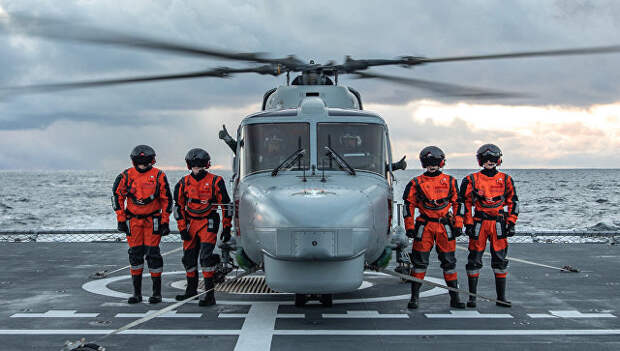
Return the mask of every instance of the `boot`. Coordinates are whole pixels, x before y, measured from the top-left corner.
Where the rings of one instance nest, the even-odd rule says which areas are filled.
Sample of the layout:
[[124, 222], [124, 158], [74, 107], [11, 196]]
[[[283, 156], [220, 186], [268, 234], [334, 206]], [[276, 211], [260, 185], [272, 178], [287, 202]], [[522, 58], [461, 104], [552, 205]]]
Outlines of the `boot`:
[[[470, 293], [476, 294], [477, 292], [478, 276], [474, 277], [468, 276], [469, 290]], [[469, 298], [467, 303], [467, 307], [474, 308], [477, 306], [476, 303], [476, 297], [469, 294]]]
[[199, 302], [199, 306], [209, 306], [217, 304], [215, 298], [214, 293], [214, 283], [213, 278], [204, 278], [205, 288], [206, 292], [201, 298]]
[[161, 288], [161, 277], [152, 277], [153, 288], [153, 292], [151, 297], [149, 299], [149, 303], [152, 304], [160, 303], [162, 301]]
[[496, 301], [496, 305], [502, 307], [511, 307], [511, 303], [507, 300], [505, 295], [506, 289], [506, 278], [497, 278], [496, 276], [495, 280], [496, 286], [497, 300], [507, 303], [509, 305], [498, 303]]
[[[465, 309], [465, 303], [461, 302], [459, 296], [459, 292], [449, 291], [450, 299], [450, 307], [461, 309]], [[446, 281], [446, 285], [449, 287], [454, 288], [458, 288], [458, 282], [457, 280], [454, 280], [450, 281]]]
[[411, 298], [407, 306], [408, 309], [417, 309], [418, 307], [419, 296], [420, 288], [422, 284], [418, 282], [412, 282], [411, 285]]
[[132, 296], [128, 298], [128, 303], [131, 304], [135, 304], [141, 302], [142, 302], [141, 288], [142, 284], [142, 276], [141, 274], [139, 275], [132, 275], [132, 280], [133, 288], [134, 292]]
[[178, 301], [182, 301], [193, 296], [197, 295], [198, 278], [199, 277], [196, 276], [192, 277], [186, 277], [187, 281], [187, 285], [186, 288], [185, 293], [180, 295], [176, 295], [175, 298]]

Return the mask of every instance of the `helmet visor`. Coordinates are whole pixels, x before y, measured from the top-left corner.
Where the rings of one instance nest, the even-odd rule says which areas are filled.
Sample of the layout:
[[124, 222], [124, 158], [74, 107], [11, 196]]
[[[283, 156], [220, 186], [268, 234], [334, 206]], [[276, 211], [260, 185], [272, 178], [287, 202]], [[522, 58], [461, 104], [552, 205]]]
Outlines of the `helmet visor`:
[[139, 156], [137, 156], [132, 157], [132, 159], [135, 164], [142, 164], [146, 165], [151, 164], [154, 158], [153, 156], [137, 155]]
[[191, 159], [193, 160], [188, 160], [187, 162], [190, 168], [195, 167], [207, 167], [208, 165], [209, 160], [203, 159]]
[[441, 158], [430, 157], [426, 157], [422, 159], [422, 162], [424, 167], [433, 166], [440, 166], [443, 159]]
[[487, 150], [478, 156], [482, 164], [486, 163], [486, 162], [490, 161], [497, 164], [501, 156], [501, 153], [494, 152], [490, 150]]

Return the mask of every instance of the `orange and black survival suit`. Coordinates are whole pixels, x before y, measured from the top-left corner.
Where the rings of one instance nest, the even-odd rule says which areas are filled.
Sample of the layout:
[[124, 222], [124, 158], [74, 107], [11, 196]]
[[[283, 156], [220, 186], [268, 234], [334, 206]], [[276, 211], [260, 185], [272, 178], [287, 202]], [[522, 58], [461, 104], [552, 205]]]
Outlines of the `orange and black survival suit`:
[[164, 172], [152, 166], [155, 162], [155, 151], [148, 145], [138, 145], [132, 151], [130, 156], [134, 166], [120, 173], [114, 181], [112, 203], [118, 219], [118, 230], [126, 233], [129, 246], [128, 252], [134, 292], [127, 302], [132, 303], [142, 302], [141, 286], [142, 276], [145, 256], [153, 284], [153, 293], [149, 300], [150, 304], [161, 302], [161, 277], [163, 269], [163, 259], [161, 255], [159, 245], [161, 237], [169, 234], [169, 218], [172, 211], [172, 202], [170, 189], [167, 178]]
[[[505, 293], [508, 261], [507, 257], [508, 242], [507, 237], [513, 236], [515, 232], [515, 226], [519, 212], [519, 203], [513, 179], [508, 175], [497, 170], [496, 166], [501, 165], [501, 151], [496, 145], [486, 144], [478, 149], [477, 154], [478, 163], [483, 169], [464, 178], [461, 184], [459, 196], [465, 209], [464, 221], [466, 228], [466, 233], [469, 237], [469, 249], [468, 262], [466, 266], [470, 292], [476, 293], [479, 274], [479, 270], [483, 267], [482, 258], [486, 245], [487, 239], [490, 243], [491, 263], [495, 276], [497, 299], [508, 303]], [[475, 297], [470, 295], [468, 307], [476, 307]], [[508, 305], [498, 304], [498, 306], [510, 307]]]
[[[456, 247], [455, 238], [461, 235], [463, 224], [458, 205], [458, 187], [456, 179], [441, 172], [440, 168], [445, 165], [445, 155], [438, 147], [430, 146], [423, 149], [420, 154], [420, 159], [423, 168], [428, 169], [425, 173], [412, 179], [405, 188], [403, 199], [405, 204], [404, 219], [407, 236], [414, 239], [412, 258], [413, 264], [412, 276], [419, 279], [424, 279], [429, 262], [430, 251], [435, 244], [447, 286], [458, 288], [455, 252]], [[417, 308], [421, 283], [412, 281], [411, 292], [411, 299], [407, 308]], [[460, 302], [458, 293], [450, 291], [450, 306], [457, 308], [465, 308], [465, 304]], [[414, 221], [415, 209], [419, 210], [419, 215]]]
[[223, 227], [221, 235], [222, 241], [228, 241], [231, 236], [231, 222], [232, 214], [228, 206], [223, 205], [230, 202], [223, 178], [206, 171], [210, 164], [210, 156], [204, 149], [192, 149], [187, 154], [185, 160], [191, 173], [185, 176], [176, 184], [174, 192], [175, 206], [175, 216], [182, 239], [184, 252], [182, 260], [186, 272], [187, 284], [185, 294], [176, 296], [176, 300], [183, 300], [197, 294], [198, 277], [197, 273], [199, 260], [207, 292], [199, 302], [199, 306], [207, 306], [215, 304], [214, 287], [214, 275], [216, 267], [220, 260], [219, 256], [213, 252], [217, 239], [217, 235], [220, 223], [220, 217], [217, 211], [218, 203], [222, 210], [223, 216], [222, 223]]

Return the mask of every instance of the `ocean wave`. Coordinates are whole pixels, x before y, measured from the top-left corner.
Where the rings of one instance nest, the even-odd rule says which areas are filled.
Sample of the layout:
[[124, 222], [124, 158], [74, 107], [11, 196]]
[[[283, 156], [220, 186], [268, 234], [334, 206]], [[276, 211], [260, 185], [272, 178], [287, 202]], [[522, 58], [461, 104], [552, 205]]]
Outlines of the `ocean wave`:
[[616, 223], [612, 224], [608, 222], [599, 222], [594, 225], [586, 228], [589, 231], [616, 231], [620, 230], [620, 225], [615, 225], [620, 223]]

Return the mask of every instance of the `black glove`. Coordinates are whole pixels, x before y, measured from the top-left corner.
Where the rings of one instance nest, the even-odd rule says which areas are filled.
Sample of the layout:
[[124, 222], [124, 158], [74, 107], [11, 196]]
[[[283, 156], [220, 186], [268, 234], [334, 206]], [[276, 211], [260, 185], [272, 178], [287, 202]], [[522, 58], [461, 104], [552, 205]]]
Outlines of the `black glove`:
[[191, 240], [191, 236], [188, 231], [189, 230], [185, 229], [180, 231], [180, 235], [182, 239], [182, 240], [187, 241]]
[[465, 234], [470, 238], [475, 238], [474, 225], [465, 225]]
[[161, 236], [165, 236], [169, 234], [170, 232], [169, 223], [161, 223], [160, 228], [160, 234]]
[[222, 242], [226, 242], [230, 240], [231, 238], [231, 228], [229, 227], [224, 227], [220, 235], [220, 240], [221, 238]]
[[515, 235], [515, 224], [511, 222], [507, 222], [506, 225], [506, 235], [507, 237], [511, 237]]
[[463, 229], [460, 227], [458, 228], [454, 227], [456, 228], [452, 228], [452, 233], [454, 237], [455, 238], [456, 238], [463, 235]]
[[410, 229], [406, 231], [406, 236], [413, 239], [414, 237], [415, 239], [415, 230], [411, 229]]
[[127, 235], [130, 235], [129, 230], [129, 229], [126, 222], [122, 221], [124, 222], [118, 222], [117, 225], [117, 229], [119, 232], [123, 232]]
[[226, 129], [225, 125], [223, 125], [221, 130], [219, 131], [218, 135], [219, 139], [225, 140], [227, 137], [230, 138], [230, 136]]

